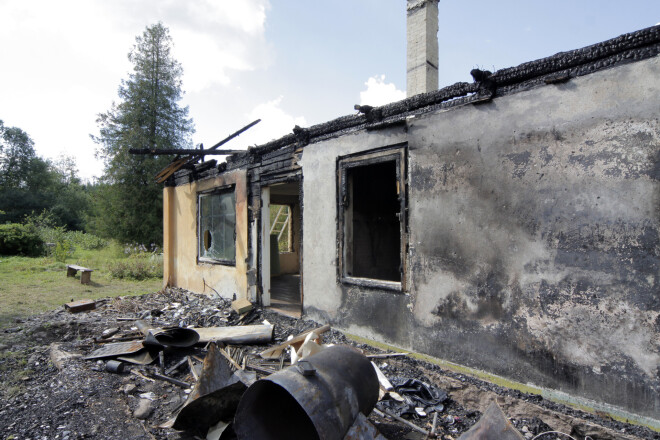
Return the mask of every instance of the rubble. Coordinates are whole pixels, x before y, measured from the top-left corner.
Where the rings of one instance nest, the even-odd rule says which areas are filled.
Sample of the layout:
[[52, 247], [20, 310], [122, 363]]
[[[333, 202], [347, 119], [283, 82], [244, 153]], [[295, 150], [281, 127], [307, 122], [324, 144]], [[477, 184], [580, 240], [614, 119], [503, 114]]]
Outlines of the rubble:
[[[504, 388], [412, 358], [404, 353], [385, 353], [372, 347], [350, 341], [340, 332], [312, 321], [290, 318], [256, 307], [242, 316], [233, 311], [229, 300], [198, 295], [179, 289], [167, 289], [162, 292], [138, 297], [115, 298], [97, 301], [97, 309], [70, 314], [63, 308], [23, 320], [18, 331], [0, 331], [0, 432], [17, 440], [51, 438], [81, 439], [85, 438], [182, 439], [204, 438], [207, 434], [182, 423], [180, 432], [164, 425], [175, 416], [190, 412], [194, 415], [207, 412], [193, 409], [204, 402], [197, 397], [223, 390], [227, 384], [202, 393], [205, 372], [202, 367], [215, 345], [204, 343], [186, 347], [160, 346], [154, 353], [144, 348], [137, 354], [152, 359], [145, 366], [138, 363], [124, 364], [124, 371], [107, 372], [107, 362], [127, 355], [89, 358], [97, 350], [118, 343], [142, 343], [145, 337], [136, 327], [136, 320], [143, 320], [154, 329], [173, 327], [214, 328], [269, 326], [272, 342], [242, 344], [218, 342], [216, 362], [220, 359], [236, 387], [233, 402], [254, 382], [293, 367], [301, 378], [308, 380], [316, 376], [303, 376], [292, 364], [288, 347], [305, 361], [318, 373], [310, 348], [332, 345], [351, 345], [363, 351], [382, 374], [391, 386], [387, 393], [405, 400], [407, 391], [414, 389], [425, 395], [426, 403], [416, 403], [399, 415], [389, 407], [356, 417], [350, 431], [354, 438], [402, 439], [429, 434], [430, 438], [457, 439], [478, 422], [490, 401], [497, 400], [512, 426], [526, 439], [551, 430], [558, 430], [582, 440], [589, 435], [593, 440], [612, 438], [660, 440], [660, 434], [647, 429], [607, 419], [550, 402], [540, 397]], [[230, 438], [233, 431], [231, 416], [225, 420], [205, 420], [203, 431], [216, 430], [217, 438]], [[370, 432], [381, 433], [365, 437]]]

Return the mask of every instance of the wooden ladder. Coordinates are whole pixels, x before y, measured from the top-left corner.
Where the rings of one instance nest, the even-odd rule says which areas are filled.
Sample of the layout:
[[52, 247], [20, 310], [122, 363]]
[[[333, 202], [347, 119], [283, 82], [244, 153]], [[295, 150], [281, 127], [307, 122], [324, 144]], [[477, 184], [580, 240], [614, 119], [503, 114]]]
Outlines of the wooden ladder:
[[281, 238], [281, 236], [285, 230], [290, 220], [290, 210], [289, 206], [285, 205], [281, 205], [277, 213], [274, 221], [271, 226], [270, 234], [277, 233], [278, 235], [278, 243]]

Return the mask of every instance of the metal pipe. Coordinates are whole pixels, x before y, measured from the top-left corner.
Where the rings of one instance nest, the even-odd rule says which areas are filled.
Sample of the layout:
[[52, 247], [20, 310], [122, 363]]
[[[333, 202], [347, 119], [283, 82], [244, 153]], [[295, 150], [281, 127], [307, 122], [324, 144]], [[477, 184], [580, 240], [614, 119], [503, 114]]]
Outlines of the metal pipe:
[[[304, 359], [310, 364], [303, 373], [297, 366], [289, 367], [254, 383], [244, 394], [239, 404], [235, 418], [235, 432], [239, 440], [258, 439], [264, 440], [295, 439], [318, 440], [342, 440], [361, 411], [366, 416], [371, 412], [377, 401], [379, 385], [376, 374], [369, 360], [354, 348], [346, 346], [334, 346]], [[310, 374], [311, 369], [316, 370]]]

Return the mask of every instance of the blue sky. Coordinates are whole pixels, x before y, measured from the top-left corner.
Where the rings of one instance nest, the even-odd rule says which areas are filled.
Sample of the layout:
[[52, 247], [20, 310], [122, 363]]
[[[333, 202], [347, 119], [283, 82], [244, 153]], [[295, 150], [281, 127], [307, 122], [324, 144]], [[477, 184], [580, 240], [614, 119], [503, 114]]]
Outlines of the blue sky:
[[[244, 148], [288, 133], [294, 125], [307, 126], [352, 113], [354, 103], [380, 104], [402, 98], [405, 87], [405, 0], [242, 0], [238, 2], [203, 0], [59, 0], [0, 0], [0, 117], [7, 125], [21, 127], [34, 138], [39, 155], [55, 158], [64, 153], [76, 157], [81, 175], [88, 178], [102, 174], [102, 164], [94, 158], [95, 145], [88, 136], [96, 132], [95, 115], [109, 109], [112, 101], [117, 99], [117, 88], [131, 67], [125, 56], [146, 26], [160, 20], [170, 28], [175, 45], [175, 55], [184, 67], [184, 105], [188, 105], [197, 129], [193, 141], [209, 146], [259, 116], [263, 122], [227, 146]], [[441, 0], [439, 6], [440, 88], [458, 81], [472, 81], [469, 72], [473, 67], [496, 70], [598, 42], [660, 22], [660, 0], [556, 0], [552, 2], [529, 0]]]

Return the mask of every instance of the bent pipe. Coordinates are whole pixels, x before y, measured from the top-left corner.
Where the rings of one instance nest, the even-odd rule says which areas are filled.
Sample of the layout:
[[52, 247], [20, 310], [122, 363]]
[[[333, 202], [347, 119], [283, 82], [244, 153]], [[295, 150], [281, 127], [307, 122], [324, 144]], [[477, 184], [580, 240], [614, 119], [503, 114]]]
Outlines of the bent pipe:
[[[332, 346], [319, 353], [305, 358], [309, 365], [303, 370], [294, 365], [256, 382], [248, 388], [239, 403], [234, 422], [234, 428], [238, 439], [283, 440], [297, 439], [316, 440], [342, 440], [360, 411], [367, 417], [377, 403], [379, 384], [374, 368], [366, 357], [355, 349], [347, 346]], [[310, 366], [317, 371], [310, 374]]]

